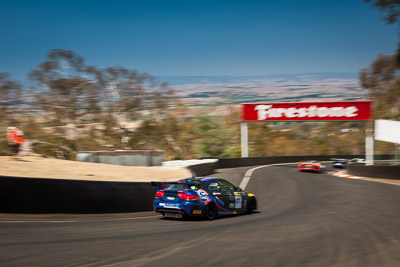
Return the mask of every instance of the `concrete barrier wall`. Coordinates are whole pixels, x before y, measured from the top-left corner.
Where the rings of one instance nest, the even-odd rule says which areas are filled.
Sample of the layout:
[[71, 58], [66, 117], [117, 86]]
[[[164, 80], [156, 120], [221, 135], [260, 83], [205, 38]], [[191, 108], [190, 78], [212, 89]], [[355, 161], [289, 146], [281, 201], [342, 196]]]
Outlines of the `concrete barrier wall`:
[[[0, 176], [0, 212], [5, 213], [104, 213], [127, 212], [149, 211], [153, 210], [152, 202], [157, 188], [151, 186], [150, 182], [112, 182], [54, 179], [34, 178], [27, 178]], [[215, 173], [216, 169], [263, 165], [278, 163], [295, 162], [312, 159], [324, 161], [333, 158], [349, 158], [362, 157], [362, 155], [331, 155], [329, 156], [309, 156], [287, 157], [261, 157], [221, 159], [217, 162], [207, 163], [189, 166], [196, 176], [205, 176]], [[348, 172], [355, 175], [382, 178], [399, 179], [400, 166], [367, 166], [351, 164]], [[382, 160], [391, 156], [383, 156]]]
[[[297, 162], [308, 160], [330, 161], [334, 158], [352, 159], [355, 158], [363, 158], [364, 155], [324, 155], [322, 156], [297, 156], [263, 157], [258, 157], [236, 158], [230, 158], [220, 159], [214, 163], [209, 163], [193, 165], [187, 167], [197, 176], [205, 176], [210, 174], [215, 173], [215, 169], [233, 168], [240, 167], [256, 166], [263, 165], [284, 163]], [[389, 159], [391, 156], [385, 155], [380, 157], [383, 159]]]
[[[364, 155], [325, 155], [321, 156], [292, 156], [270, 157], [257, 157], [239, 158], [235, 158], [219, 159], [218, 161], [210, 163], [202, 163], [188, 166], [187, 168], [196, 176], [204, 176], [214, 174], [216, 169], [233, 168], [240, 167], [255, 166], [273, 164], [296, 162], [307, 160], [311, 160], [330, 161], [335, 158], [349, 159], [358, 158], [363, 158]], [[394, 155], [380, 155], [379, 158], [385, 160], [392, 159]]]
[[334, 158], [341, 158], [345, 159], [360, 158], [365, 157], [362, 155], [324, 155], [320, 156], [291, 156], [269, 157], [257, 157], [239, 158], [219, 159], [217, 166], [218, 169], [227, 168], [243, 167], [250, 166], [254, 166], [271, 164], [284, 163], [297, 162], [307, 160], [311, 160], [328, 161]]
[[101, 213], [128, 212], [149, 211], [153, 209], [152, 203], [157, 188], [151, 186], [150, 182], [111, 182], [91, 181], [35, 178], [20, 178], [5, 176], [0, 176], [0, 212], [5, 213]]
[[77, 159], [78, 161], [98, 163], [103, 163], [116, 165], [129, 166], [161, 166], [164, 159], [164, 151], [158, 150], [151, 150], [147, 151], [104, 151], [82, 152], [77, 153]]
[[348, 164], [347, 169], [348, 173], [355, 176], [361, 176], [374, 178], [393, 179], [400, 179], [400, 166], [390, 165], [380, 165], [366, 166], [363, 164]]
[[215, 162], [211, 163], [206, 163], [194, 165], [191, 165], [187, 167], [192, 173], [195, 176], [204, 176], [209, 175], [215, 173], [215, 169], [217, 169], [218, 163], [219, 162]]

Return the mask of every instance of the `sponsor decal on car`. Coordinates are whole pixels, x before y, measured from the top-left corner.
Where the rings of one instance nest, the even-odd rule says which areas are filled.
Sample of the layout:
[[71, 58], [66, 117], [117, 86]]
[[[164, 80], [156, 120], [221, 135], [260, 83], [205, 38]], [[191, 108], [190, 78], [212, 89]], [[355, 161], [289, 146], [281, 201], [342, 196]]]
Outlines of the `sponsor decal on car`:
[[235, 199], [235, 208], [237, 209], [241, 209], [242, 207], [242, 196], [238, 195], [240, 196], [236, 196]]
[[197, 192], [198, 195], [202, 203], [203, 202], [205, 204], [207, 204], [210, 200], [208, 194], [205, 190], [201, 189], [200, 188]]
[[216, 197], [215, 197], [218, 202], [222, 205], [226, 204], [224, 202], [224, 200], [223, 202], [220, 198]]

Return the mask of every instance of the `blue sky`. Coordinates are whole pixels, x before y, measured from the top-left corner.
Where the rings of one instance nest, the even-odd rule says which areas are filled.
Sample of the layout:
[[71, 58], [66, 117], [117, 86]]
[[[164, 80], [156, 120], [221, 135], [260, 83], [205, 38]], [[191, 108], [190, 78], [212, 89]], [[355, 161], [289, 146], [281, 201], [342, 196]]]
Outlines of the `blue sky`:
[[121, 66], [155, 75], [261, 75], [318, 72], [357, 72], [371, 63], [379, 53], [393, 54], [397, 46], [397, 26], [385, 24], [380, 18], [379, 10], [360, 0], [340, 0], [332, 1], [310, 0], [242, 0], [112, 0], [108, 1], [70, 0], [38, 0], [34, 1], [0, 0], [0, 72], [8, 72], [16, 79], [23, 80], [36, 65], [45, 60], [45, 56], [51, 48], [72, 50], [84, 57], [86, 63], [100, 67]]

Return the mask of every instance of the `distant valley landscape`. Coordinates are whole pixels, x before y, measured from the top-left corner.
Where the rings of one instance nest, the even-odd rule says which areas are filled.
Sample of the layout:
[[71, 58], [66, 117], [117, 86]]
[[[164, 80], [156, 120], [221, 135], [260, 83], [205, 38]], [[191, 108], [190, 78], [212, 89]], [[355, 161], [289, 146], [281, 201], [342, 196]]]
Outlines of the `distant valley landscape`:
[[363, 100], [367, 99], [366, 92], [359, 84], [358, 73], [301, 73], [299, 74], [280, 74], [257, 76], [160, 76], [156, 77], [158, 82], [168, 82], [169, 86], [175, 91], [182, 101], [200, 105], [214, 103], [237, 104], [255, 102], [294, 102], [317, 101], [346, 101]]

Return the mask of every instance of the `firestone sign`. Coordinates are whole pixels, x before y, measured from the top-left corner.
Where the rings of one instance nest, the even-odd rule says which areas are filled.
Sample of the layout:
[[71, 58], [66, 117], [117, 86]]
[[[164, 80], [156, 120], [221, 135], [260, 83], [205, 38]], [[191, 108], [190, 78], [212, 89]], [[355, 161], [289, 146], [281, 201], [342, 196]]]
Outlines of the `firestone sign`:
[[350, 102], [325, 102], [291, 103], [262, 103], [242, 104], [242, 121], [343, 121], [366, 120], [371, 119], [371, 101], [354, 101]]

